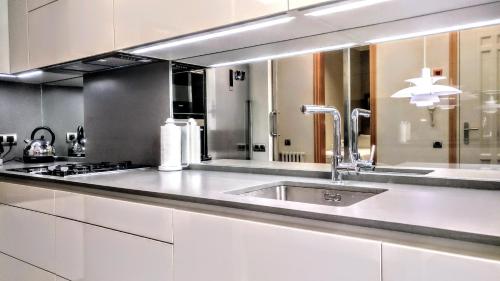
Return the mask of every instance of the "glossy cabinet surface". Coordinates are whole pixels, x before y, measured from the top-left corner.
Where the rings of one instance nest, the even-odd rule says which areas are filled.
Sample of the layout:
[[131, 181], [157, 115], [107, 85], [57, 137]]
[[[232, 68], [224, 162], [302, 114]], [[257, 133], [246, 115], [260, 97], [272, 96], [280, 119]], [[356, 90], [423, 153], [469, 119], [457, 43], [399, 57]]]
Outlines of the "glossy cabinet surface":
[[0, 73], [10, 73], [9, 52], [9, 41], [8, 18], [8, 0], [0, 0]]
[[31, 11], [46, 5], [53, 2], [58, 1], [56, 0], [27, 0], [27, 7], [28, 11]]
[[120, 232], [66, 219], [56, 218], [56, 273], [70, 280], [87, 281], [109, 280], [132, 281], [142, 280], [155, 281], [171, 281], [173, 273], [173, 246], [169, 244]]
[[181, 1], [171, 0], [145, 0], [141, 1], [131, 0], [115, 0], [115, 23], [116, 49], [129, 47], [204, 30], [283, 12], [287, 10], [287, 0], [212, 0], [208, 1], [198, 0], [185, 0]]
[[8, 9], [9, 15], [9, 41], [10, 63], [10, 72], [14, 73], [24, 71], [30, 69], [29, 60], [28, 31], [27, 0], [8, 0], [9, 5]]
[[375, 281], [380, 280], [381, 248], [380, 242], [359, 239], [325, 233], [216, 216], [175, 210], [174, 218], [175, 255], [174, 259], [175, 281], [210, 280], [226, 281], [243, 280], [250, 280], [271, 281], [276, 280], [299, 281], [309, 280], [320, 281], [355, 281], [366, 280]]
[[101, 226], [163, 241], [173, 243], [172, 218], [172, 209], [157, 206], [107, 198], [60, 191], [55, 191], [55, 212], [57, 216], [64, 217]]
[[59, 0], [32, 11], [28, 13], [29, 25], [29, 61], [31, 69], [64, 62], [112, 51], [114, 47], [113, 6], [113, 0]]
[[435, 251], [398, 245], [384, 243], [382, 247], [383, 266], [383, 280], [386, 281], [480, 281], [496, 281], [500, 280], [500, 261], [489, 260], [480, 258]]
[[325, 3], [325, 4], [329, 3], [333, 3], [336, 1], [328, 0], [289, 0], [289, 9], [291, 10], [305, 7]]
[[29, 263], [40, 267], [49, 271], [53, 272], [54, 268], [55, 226], [55, 217], [53, 216], [37, 212], [0, 204], [0, 251]]
[[18, 184], [9, 183], [5, 182], [0, 182], [0, 203], [19, 207], [31, 210], [33, 210], [50, 214], [54, 214], [54, 192], [53, 190]]
[[[0, 281], [56, 281], [55, 275], [51, 273], [38, 268], [14, 258], [11, 257], [4, 254], [0, 253]], [[59, 281], [65, 281], [63, 278]]]

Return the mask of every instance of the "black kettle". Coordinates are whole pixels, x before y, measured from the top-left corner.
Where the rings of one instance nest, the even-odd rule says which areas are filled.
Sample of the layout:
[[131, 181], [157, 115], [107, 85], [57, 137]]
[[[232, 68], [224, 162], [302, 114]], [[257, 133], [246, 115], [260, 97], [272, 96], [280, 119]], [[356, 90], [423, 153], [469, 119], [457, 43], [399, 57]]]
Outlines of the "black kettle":
[[[31, 135], [31, 139], [25, 140], [26, 145], [24, 149], [23, 156], [23, 161], [29, 163], [34, 163], [53, 162], [55, 159], [55, 147], [54, 149], [55, 136], [54, 132], [48, 127], [37, 127], [32, 131]], [[50, 143], [46, 140], [44, 135], [41, 136], [40, 139], [35, 139], [36, 133], [42, 130], [47, 131], [51, 136]]]

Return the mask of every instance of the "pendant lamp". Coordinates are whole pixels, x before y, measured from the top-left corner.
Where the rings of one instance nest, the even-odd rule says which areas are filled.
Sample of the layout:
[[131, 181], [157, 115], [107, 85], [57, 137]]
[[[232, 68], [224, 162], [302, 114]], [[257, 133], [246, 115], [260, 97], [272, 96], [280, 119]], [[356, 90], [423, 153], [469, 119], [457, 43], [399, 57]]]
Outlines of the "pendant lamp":
[[440, 96], [446, 96], [459, 94], [462, 92], [458, 89], [450, 86], [442, 85], [436, 85], [435, 82], [446, 79], [444, 76], [431, 76], [431, 69], [426, 67], [426, 37], [424, 37], [424, 67], [421, 72], [421, 77], [408, 79], [404, 81], [411, 83], [410, 87], [401, 90], [390, 96], [393, 98], [410, 98], [410, 103], [414, 104], [418, 107], [429, 107], [440, 102]]

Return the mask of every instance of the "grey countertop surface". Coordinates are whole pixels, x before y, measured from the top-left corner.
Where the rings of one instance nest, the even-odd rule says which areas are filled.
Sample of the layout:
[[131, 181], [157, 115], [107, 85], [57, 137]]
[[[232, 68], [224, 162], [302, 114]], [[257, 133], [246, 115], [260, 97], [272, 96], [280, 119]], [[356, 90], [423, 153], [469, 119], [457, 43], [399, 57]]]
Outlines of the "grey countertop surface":
[[[346, 185], [388, 189], [387, 191], [350, 206], [338, 207], [272, 200], [231, 194], [227, 192], [282, 181], [311, 182], [329, 184], [327, 179], [231, 172], [199, 170], [188, 170], [173, 172], [160, 172], [154, 168], [142, 169], [65, 178], [38, 176], [6, 171], [6, 169], [17, 167], [24, 164], [10, 164], [0, 168], [0, 177], [57, 182], [67, 184], [74, 184], [88, 188], [148, 196], [251, 210], [304, 218], [413, 233], [495, 245], [500, 245], [500, 190], [487, 190], [403, 184], [357, 181], [345, 181]], [[481, 173], [474, 178], [476, 179], [484, 177]]]

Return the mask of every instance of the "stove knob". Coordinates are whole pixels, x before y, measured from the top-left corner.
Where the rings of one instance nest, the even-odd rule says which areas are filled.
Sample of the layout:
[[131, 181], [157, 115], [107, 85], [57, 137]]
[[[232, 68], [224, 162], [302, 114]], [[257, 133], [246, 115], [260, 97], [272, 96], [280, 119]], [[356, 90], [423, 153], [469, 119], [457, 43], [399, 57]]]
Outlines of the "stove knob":
[[66, 172], [70, 169], [69, 168], [64, 166], [60, 168], [61, 172]]

